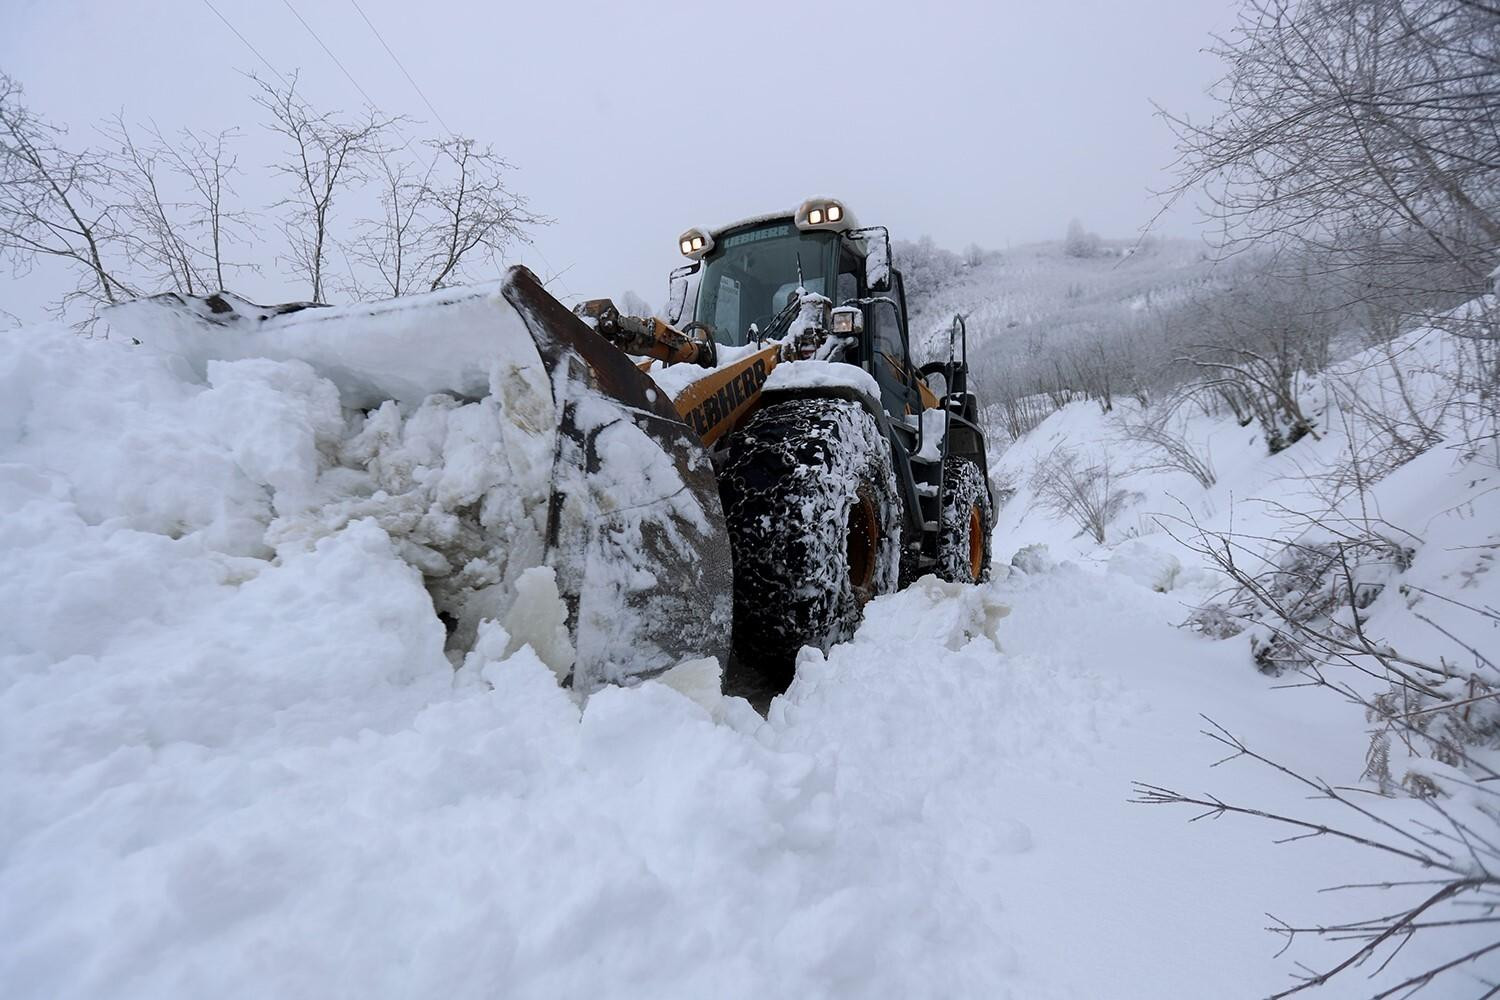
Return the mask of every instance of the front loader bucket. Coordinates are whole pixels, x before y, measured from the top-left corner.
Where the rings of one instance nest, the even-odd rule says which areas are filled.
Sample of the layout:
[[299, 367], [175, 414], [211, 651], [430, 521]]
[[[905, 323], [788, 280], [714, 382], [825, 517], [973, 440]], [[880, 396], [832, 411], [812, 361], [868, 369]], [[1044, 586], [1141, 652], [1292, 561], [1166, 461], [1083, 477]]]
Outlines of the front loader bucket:
[[727, 664], [732, 610], [732, 573], [728, 538], [713, 468], [700, 440], [681, 420], [664, 393], [624, 355], [549, 294], [529, 269], [512, 267], [501, 292], [526, 325], [549, 376], [558, 420], [552, 490], [546, 529], [546, 561], [554, 570], [567, 608], [576, 650], [573, 686], [584, 691], [655, 675], [688, 658], [712, 656]]
[[450, 457], [428, 455], [420, 475], [397, 476], [377, 493], [331, 494], [322, 510], [273, 529], [307, 544], [358, 517], [374, 517], [422, 572], [436, 610], [451, 624], [450, 652], [468, 651], [484, 618], [515, 624], [510, 615], [521, 574], [541, 563], [553, 568], [576, 654], [570, 682], [582, 691], [654, 676], [687, 659], [712, 656], [727, 664], [732, 607], [730, 549], [713, 470], [704, 448], [645, 374], [550, 295], [530, 271], [516, 266], [499, 286], [458, 288], [351, 306], [257, 306], [226, 292], [200, 298], [169, 293], [112, 308], [107, 318], [119, 339], [179, 358], [211, 383], [218, 364], [248, 359], [303, 362], [336, 387], [344, 410], [383, 415], [390, 434], [395, 414], [479, 404], [470, 422], [488, 429]]

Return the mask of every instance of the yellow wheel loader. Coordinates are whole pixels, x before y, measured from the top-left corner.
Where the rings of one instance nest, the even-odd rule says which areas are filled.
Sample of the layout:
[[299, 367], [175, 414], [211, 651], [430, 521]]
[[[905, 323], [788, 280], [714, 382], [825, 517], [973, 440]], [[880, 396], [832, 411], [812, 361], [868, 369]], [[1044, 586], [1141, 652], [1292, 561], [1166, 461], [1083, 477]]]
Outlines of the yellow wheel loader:
[[197, 300], [171, 294], [127, 306], [132, 337], [156, 341], [194, 363], [243, 357], [301, 360], [336, 383], [344, 406], [370, 420], [393, 407], [405, 412], [442, 392], [451, 406], [475, 406], [494, 429], [492, 447], [450, 510], [391, 513], [391, 497], [372, 496], [341, 506], [331, 525], [372, 511], [395, 531], [426, 517], [423, 547], [439, 556], [417, 560], [460, 648], [485, 618], [506, 620], [539, 567], [549, 567], [566, 617], [566, 663], [552, 665], [578, 690], [634, 682], [703, 656], [782, 686], [802, 645], [826, 648], [852, 635], [869, 600], [927, 573], [973, 583], [988, 577], [993, 509], [976, 397], [969, 391], [963, 320], [955, 317], [946, 358], [917, 368], [911, 361], [904, 291], [884, 227], [861, 227], [839, 199], [815, 198], [791, 211], [683, 233], [677, 245], [689, 262], [673, 272], [667, 318], [624, 316], [607, 300], [588, 301], [570, 312], [526, 268], [514, 267], [499, 288], [462, 288], [355, 307], [255, 306], [226, 293]]

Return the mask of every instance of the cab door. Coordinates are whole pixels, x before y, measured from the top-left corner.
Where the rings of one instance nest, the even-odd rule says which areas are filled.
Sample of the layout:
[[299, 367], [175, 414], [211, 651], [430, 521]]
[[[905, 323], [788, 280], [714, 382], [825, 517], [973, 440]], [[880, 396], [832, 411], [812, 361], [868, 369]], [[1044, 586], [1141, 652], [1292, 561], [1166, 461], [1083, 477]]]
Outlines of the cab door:
[[883, 407], [889, 414], [898, 417], [919, 412], [920, 408], [910, 357], [903, 280], [899, 272], [892, 271], [891, 291], [875, 298], [890, 300], [872, 302], [867, 309], [866, 324], [870, 369], [881, 389]]

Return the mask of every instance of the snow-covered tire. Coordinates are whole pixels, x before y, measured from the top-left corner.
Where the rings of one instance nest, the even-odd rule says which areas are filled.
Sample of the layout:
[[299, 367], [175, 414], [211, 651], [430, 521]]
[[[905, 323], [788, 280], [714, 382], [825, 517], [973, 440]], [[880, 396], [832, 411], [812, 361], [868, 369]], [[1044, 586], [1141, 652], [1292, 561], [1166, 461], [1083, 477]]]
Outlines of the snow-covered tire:
[[764, 407], [730, 437], [719, 479], [734, 564], [734, 647], [740, 661], [767, 674], [787, 676], [802, 645], [824, 649], [853, 635], [869, 598], [896, 589], [902, 512], [889, 447], [873, 418], [856, 402], [835, 398], [789, 400]]
[[945, 581], [967, 583], [983, 583], [990, 575], [990, 538], [993, 521], [992, 505], [983, 474], [976, 463], [968, 459], [950, 456], [945, 458], [943, 467], [944, 485], [938, 543], [937, 575]]

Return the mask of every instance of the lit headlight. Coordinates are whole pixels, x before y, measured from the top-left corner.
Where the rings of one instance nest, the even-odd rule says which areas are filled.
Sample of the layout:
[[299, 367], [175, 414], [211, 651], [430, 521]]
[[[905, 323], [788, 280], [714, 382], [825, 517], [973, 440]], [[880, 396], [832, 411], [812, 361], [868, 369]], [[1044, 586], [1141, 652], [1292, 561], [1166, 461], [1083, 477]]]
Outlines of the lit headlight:
[[798, 229], [832, 229], [838, 231], [843, 231], [853, 227], [854, 222], [846, 208], [838, 201], [827, 198], [814, 198], [803, 202], [796, 212], [795, 221]]
[[863, 315], [861, 309], [856, 306], [842, 306], [832, 310], [831, 325], [831, 331], [835, 334], [848, 336], [863, 333]]
[[707, 231], [700, 228], [693, 228], [683, 233], [679, 238], [679, 249], [683, 255], [695, 260], [700, 259], [714, 248], [714, 240]]

